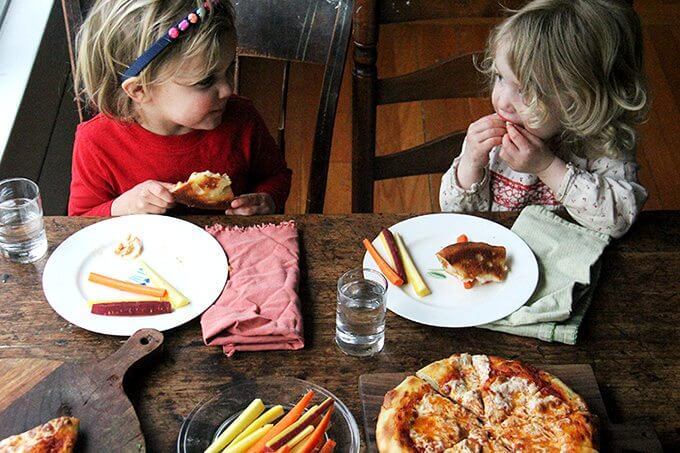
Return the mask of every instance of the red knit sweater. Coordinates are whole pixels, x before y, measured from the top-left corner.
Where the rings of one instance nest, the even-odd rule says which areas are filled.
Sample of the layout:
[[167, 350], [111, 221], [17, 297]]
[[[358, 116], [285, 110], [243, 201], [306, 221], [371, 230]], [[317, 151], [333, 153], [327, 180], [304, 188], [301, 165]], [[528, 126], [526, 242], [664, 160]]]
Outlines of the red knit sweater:
[[68, 209], [69, 215], [110, 216], [113, 199], [137, 185], [149, 179], [172, 183], [187, 180], [191, 173], [208, 170], [218, 173], [227, 173], [232, 181], [232, 189], [236, 195], [248, 193], [263, 192], [272, 195], [278, 210], [282, 211], [289, 193], [291, 184], [291, 170], [287, 168], [285, 158], [278, 148], [260, 116], [250, 101], [233, 95], [227, 105], [221, 126], [209, 131], [198, 130], [176, 136], [161, 136], [148, 131], [136, 123], [124, 123], [99, 114], [92, 119], [79, 125], [76, 133], [73, 156], [71, 189]]

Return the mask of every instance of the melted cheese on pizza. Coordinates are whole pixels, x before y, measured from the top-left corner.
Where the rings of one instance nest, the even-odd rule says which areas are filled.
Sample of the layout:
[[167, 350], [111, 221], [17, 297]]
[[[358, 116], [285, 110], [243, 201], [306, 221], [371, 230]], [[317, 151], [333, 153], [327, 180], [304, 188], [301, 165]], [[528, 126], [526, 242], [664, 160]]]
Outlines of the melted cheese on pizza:
[[[385, 397], [378, 424], [380, 451], [384, 453], [408, 452], [429, 453], [536, 451], [554, 452], [594, 451], [595, 429], [593, 419], [582, 399], [557, 378], [518, 361], [483, 355], [456, 354], [427, 366], [416, 373], [419, 378], [411, 376]], [[400, 426], [398, 435], [392, 435], [389, 425]]]
[[416, 417], [409, 433], [412, 440], [419, 452], [430, 453], [442, 452], [466, 438], [471, 429], [482, 427], [474, 416], [458, 405], [438, 394], [429, 394], [424, 396], [416, 407]]
[[521, 410], [527, 402], [539, 389], [534, 383], [520, 377], [513, 376], [509, 380], [502, 377], [493, 381], [489, 387], [489, 391], [483, 396], [485, 414], [487, 418], [493, 421], [501, 421], [508, 416], [517, 410]]

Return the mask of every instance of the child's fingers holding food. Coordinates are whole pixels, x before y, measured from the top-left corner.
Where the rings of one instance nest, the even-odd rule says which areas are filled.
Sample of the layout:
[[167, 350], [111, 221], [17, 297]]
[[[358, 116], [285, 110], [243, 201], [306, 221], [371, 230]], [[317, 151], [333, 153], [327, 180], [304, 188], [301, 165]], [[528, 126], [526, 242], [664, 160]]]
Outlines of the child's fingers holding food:
[[496, 113], [487, 115], [474, 122], [470, 124], [467, 131], [468, 135], [475, 134], [479, 132], [487, 130], [496, 128], [505, 129], [505, 123]]
[[528, 150], [533, 145], [522, 132], [520, 128], [511, 123], [508, 123], [507, 128], [507, 134], [514, 145], [519, 149], [523, 149]]
[[145, 183], [143, 191], [144, 198], [154, 205], [165, 208], [168, 208], [174, 206], [174, 198], [169, 189], [164, 183], [157, 181], [150, 180]]
[[508, 164], [511, 168], [515, 168], [515, 163], [519, 154], [519, 150], [515, 144], [511, 141], [509, 134], [505, 134], [502, 138], [501, 149], [499, 153], [499, 157]]
[[272, 197], [265, 193], [244, 194], [231, 201], [230, 208], [225, 211], [226, 215], [243, 215], [266, 214], [274, 213], [274, 206]]

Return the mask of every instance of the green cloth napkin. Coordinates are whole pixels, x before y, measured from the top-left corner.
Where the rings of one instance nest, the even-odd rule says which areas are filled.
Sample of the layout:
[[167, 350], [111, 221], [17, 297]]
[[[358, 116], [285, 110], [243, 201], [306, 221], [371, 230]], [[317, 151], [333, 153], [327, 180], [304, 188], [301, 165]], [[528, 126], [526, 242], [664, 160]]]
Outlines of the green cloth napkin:
[[598, 260], [609, 241], [609, 236], [585, 228], [562, 219], [543, 206], [528, 206], [521, 212], [511, 230], [523, 239], [535, 254], [539, 268], [539, 280], [535, 291], [527, 303], [505, 318], [478, 327], [568, 344], [575, 344], [579, 327], [592, 298], [592, 293], [599, 276], [600, 265]]

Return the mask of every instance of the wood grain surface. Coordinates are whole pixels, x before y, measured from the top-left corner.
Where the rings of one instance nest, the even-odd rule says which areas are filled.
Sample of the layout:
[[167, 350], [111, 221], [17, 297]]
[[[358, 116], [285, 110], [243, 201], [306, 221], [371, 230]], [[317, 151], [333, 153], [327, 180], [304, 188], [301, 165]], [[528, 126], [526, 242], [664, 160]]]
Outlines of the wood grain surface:
[[[198, 319], [165, 333], [164, 352], [158, 364], [128, 377], [126, 390], [139, 416], [148, 451], [172, 452], [183, 419], [193, 407], [221, 386], [237, 378], [275, 375], [299, 377], [327, 388], [344, 401], [360, 423], [359, 375], [414, 370], [457, 351], [492, 354], [543, 365], [581, 363], [591, 364], [612, 422], [634, 424], [646, 419], [653, 424], [665, 449], [680, 450], [680, 393], [676, 389], [680, 367], [680, 212], [644, 212], [625, 238], [613, 242], [604, 252], [601, 278], [575, 347], [473, 328], [451, 329], [422, 326], [388, 312], [385, 349], [370, 360], [344, 356], [334, 344], [336, 291], [337, 279], [347, 270], [360, 266], [363, 255], [361, 239], [375, 237], [381, 228], [411, 217], [407, 215], [278, 216], [245, 218], [209, 217], [186, 218], [196, 224], [235, 223], [246, 225], [295, 218], [300, 231], [301, 259], [300, 293], [303, 309], [306, 347], [302, 350], [240, 353], [229, 359], [218, 349], [204, 346]], [[46, 258], [31, 265], [17, 265], [0, 258], [0, 358], [35, 358], [83, 363], [101, 361], [120, 347], [121, 339], [88, 332], [66, 322], [53, 311], [43, 296], [41, 278]], [[76, 231], [101, 219], [50, 217], [45, 219], [50, 251]], [[506, 213], [484, 215], [510, 227], [517, 214]]]
[[26, 431], [60, 416], [72, 416], [80, 419], [77, 447], [78, 452], [97, 453], [105, 451], [130, 452], [145, 452], [145, 442], [135, 410], [123, 390], [123, 380], [129, 368], [154, 352], [162, 345], [163, 335], [154, 329], [143, 329], [136, 332], [113, 354], [100, 362], [82, 365], [38, 358], [10, 359], [0, 359], [0, 439]]
[[[586, 364], [569, 364], [565, 365], [549, 365], [541, 368], [557, 377], [580, 395], [586, 402], [591, 413], [595, 415], [599, 433], [600, 444], [605, 452], [635, 451], [654, 452], [662, 452], [662, 447], [655, 431], [649, 424], [637, 425], [613, 425], [610, 421], [591, 366]], [[382, 373], [368, 374], [360, 376], [360, 391], [362, 407], [362, 414], [366, 445], [368, 453], [376, 453], [377, 449], [375, 437], [375, 432], [377, 420], [385, 394], [400, 383], [406, 376], [415, 374], [416, 369], [411, 373]]]

